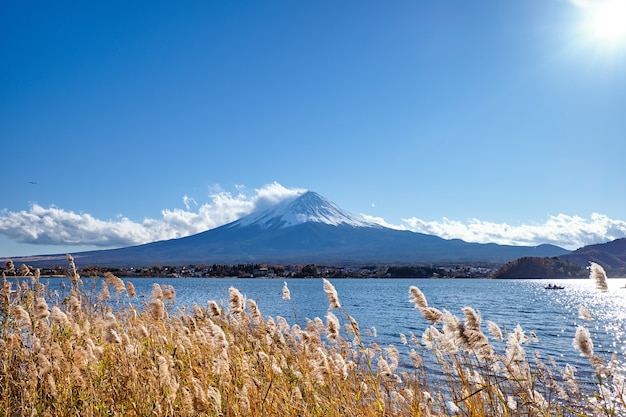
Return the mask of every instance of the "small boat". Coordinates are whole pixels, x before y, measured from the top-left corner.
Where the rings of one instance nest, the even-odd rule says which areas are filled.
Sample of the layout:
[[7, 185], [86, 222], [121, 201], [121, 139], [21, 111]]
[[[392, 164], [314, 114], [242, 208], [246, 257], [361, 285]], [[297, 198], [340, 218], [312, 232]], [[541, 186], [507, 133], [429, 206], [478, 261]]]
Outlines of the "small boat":
[[551, 284], [549, 284], [543, 288], [550, 290], [561, 290], [565, 288], [564, 286], [555, 285]]

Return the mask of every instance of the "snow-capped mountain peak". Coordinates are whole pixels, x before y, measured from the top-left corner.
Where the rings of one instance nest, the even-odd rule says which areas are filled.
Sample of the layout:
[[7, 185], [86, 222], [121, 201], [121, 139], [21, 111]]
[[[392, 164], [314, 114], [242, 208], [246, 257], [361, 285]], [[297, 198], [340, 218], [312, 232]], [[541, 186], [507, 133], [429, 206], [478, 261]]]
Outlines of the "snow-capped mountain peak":
[[356, 227], [373, 227], [380, 228], [381, 226], [377, 224], [358, 217], [342, 209], [334, 203], [312, 191], [308, 191], [294, 199], [285, 200], [275, 206], [269, 208], [258, 212], [254, 212], [249, 215], [244, 217], [233, 223], [233, 226], [242, 226], [257, 225], [264, 229], [289, 227], [308, 222], [321, 223], [337, 226], [342, 225], [346, 225]]

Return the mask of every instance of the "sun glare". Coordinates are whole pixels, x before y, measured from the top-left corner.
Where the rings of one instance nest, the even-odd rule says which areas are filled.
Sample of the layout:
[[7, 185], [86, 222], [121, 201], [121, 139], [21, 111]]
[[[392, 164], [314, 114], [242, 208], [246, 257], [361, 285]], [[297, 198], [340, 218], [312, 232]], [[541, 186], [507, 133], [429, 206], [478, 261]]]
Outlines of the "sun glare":
[[593, 32], [597, 39], [609, 42], [626, 42], [626, 1], [611, 0], [599, 5], [593, 14], [591, 23]]

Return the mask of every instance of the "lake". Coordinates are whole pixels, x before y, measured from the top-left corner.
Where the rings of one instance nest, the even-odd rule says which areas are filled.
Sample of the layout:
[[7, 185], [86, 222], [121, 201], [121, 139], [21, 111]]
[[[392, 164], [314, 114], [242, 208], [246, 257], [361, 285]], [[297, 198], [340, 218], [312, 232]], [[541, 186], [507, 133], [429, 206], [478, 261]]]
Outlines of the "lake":
[[[411, 348], [401, 346], [400, 332], [408, 337], [412, 332], [419, 337], [429, 325], [409, 300], [409, 287], [415, 285], [424, 293], [430, 306], [451, 312], [462, 319], [461, 308], [471, 306], [481, 314], [484, 323], [494, 321], [504, 330], [513, 330], [519, 323], [528, 335], [533, 332], [540, 341], [526, 346], [527, 354], [537, 350], [544, 359], [552, 356], [560, 366], [568, 363], [577, 367], [583, 375], [589, 375], [591, 368], [586, 358], [582, 357], [572, 346], [577, 326], [583, 324], [590, 329], [596, 354], [606, 359], [615, 351], [623, 363], [626, 350], [626, 289], [620, 288], [626, 284], [626, 279], [608, 279], [609, 292], [600, 293], [592, 280], [557, 280], [427, 279], [400, 279], [333, 279], [329, 280], [337, 290], [342, 308], [358, 321], [365, 342], [376, 341], [382, 345], [394, 344], [402, 351]], [[134, 305], [149, 300], [153, 283], [172, 285], [176, 291], [176, 300], [169, 313], [175, 314], [177, 309], [196, 304], [205, 307], [210, 299], [228, 306], [228, 288], [233, 286], [248, 298], [255, 300], [263, 316], [283, 316], [291, 325], [297, 323], [304, 327], [307, 318], [324, 318], [329, 308], [321, 279], [211, 278], [122, 278], [135, 284], [137, 295]], [[591, 312], [595, 321], [587, 322], [579, 318], [578, 308], [582, 305]], [[60, 288], [61, 283], [69, 284], [69, 279], [49, 279], [50, 288]], [[100, 290], [99, 279], [83, 278], [86, 289], [94, 285]], [[291, 301], [282, 300], [282, 289], [285, 281], [291, 294]], [[545, 290], [549, 282], [564, 286], [564, 290]]]

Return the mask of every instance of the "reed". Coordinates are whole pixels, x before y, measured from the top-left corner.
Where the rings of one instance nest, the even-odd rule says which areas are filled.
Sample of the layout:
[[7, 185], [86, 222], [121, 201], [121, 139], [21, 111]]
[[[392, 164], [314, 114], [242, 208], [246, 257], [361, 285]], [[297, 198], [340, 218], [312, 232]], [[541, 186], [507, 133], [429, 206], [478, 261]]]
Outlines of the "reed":
[[[0, 415], [5, 416], [337, 416], [614, 416], [626, 414], [624, 377], [617, 358], [600, 358], [595, 354], [589, 331], [581, 325], [572, 346], [586, 356], [598, 379], [593, 392], [581, 385], [572, 366], [561, 369], [527, 350], [536, 341], [520, 327], [504, 333], [496, 323], [484, 320], [472, 307], [462, 308], [462, 317], [429, 306], [426, 297], [416, 286], [409, 289], [411, 301], [424, 317], [424, 334], [399, 335], [399, 345], [380, 346], [374, 337], [367, 341], [355, 319], [342, 307], [336, 290], [328, 280], [321, 282], [330, 305], [324, 320], [315, 317], [301, 324], [293, 323], [282, 317], [264, 316], [258, 304], [231, 286], [227, 306], [210, 300], [206, 305], [175, 306], [175, 288], [154, 284], [149, 300], [137, 301], [133, 285], [107, 273], [101, 288], [86, 289], [76, 271], [73, 259], [68, 256], [71, 288], [59, 295], [49, 290], [30, 269], [9, 269], [16, 276], [9, 281], [3, 273], [0, 300]], [[292, 301], [286, 283], [283, 287], [283, 300]], [[593, 319], [584, 307], [579, 313], [587, 320]]]
[[590, 262], [589, 270], [590, 270], [589, 278], [593, 280], [596, 284], [597, 289], [603, 292], [608, 292], [607, 278], [606, 273], [602, 266], [594, 262]]

